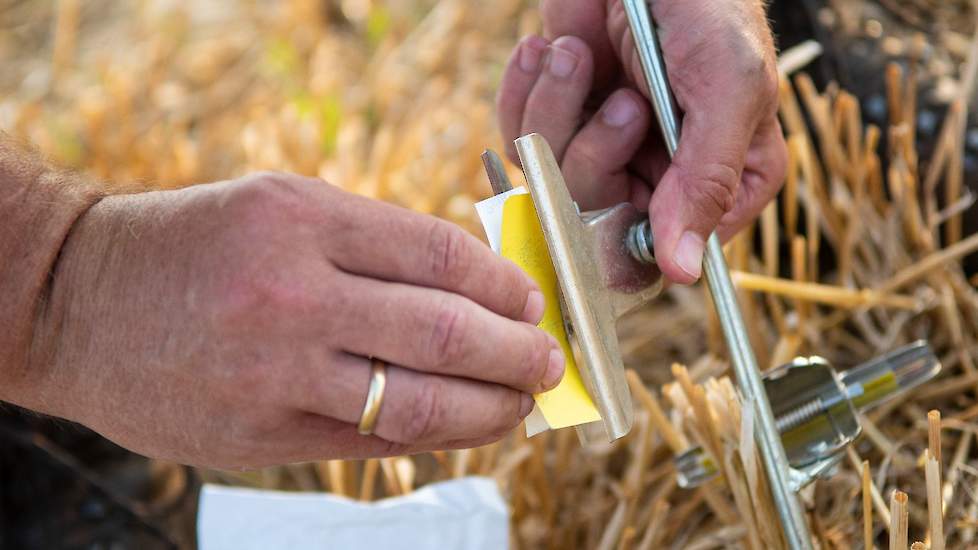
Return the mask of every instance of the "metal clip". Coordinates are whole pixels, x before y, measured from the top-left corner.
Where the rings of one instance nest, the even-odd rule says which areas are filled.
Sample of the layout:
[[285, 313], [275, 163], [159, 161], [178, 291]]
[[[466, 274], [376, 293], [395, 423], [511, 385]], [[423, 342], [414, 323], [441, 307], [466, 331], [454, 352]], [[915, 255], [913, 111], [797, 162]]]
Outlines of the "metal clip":
[[[926, 341], [917, 341], [840, 373], [821, 357], [796, 358], [793, 362], [766, 373], [764, 377], [765, 389], [775, 415], [778, 430], [790, 465], [789, 476], [793, 490], [797, 491], [815, 479], [830, 473], [842, 458], [845, 448], [861, 434], [859, 414], [907, 392], [937, 375], [941, 369], [941, 363]], [[693, 447], [674, 458], [679, 485], [683, 487], [696, 487], [715, 477], [718, 472], [714, 459], [700, 447]]]
[[[629, 203], [623, 203], [602, 211], [581, 214], [571, 197], [550, 147], [541, 135], [531, 134], [515, 140], [526, 180], [548, 247], [562, 294], [562, 307], [568, 332], [582, 359], [579, 363], [583, 380], [599, 411], [608, 440], [614, 440], [628, 434], [633, 420], [633, 409], [617, 337], [616, 324], [620, 316], [657, 296], [663, 287], [661, 274], [654, 264], [633, 258], [635, 230], [648, 217]], [[488, 151], [482, 156], [494, 191], [498, 193], [511, 188], [495, 153]], [[643, 242], [652, 243], [648, 235]]]

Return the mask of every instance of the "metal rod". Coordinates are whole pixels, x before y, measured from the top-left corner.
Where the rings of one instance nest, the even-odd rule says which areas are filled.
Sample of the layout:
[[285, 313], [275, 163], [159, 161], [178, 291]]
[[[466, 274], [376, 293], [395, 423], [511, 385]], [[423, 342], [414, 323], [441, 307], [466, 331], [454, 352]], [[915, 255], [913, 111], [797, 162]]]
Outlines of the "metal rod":
[[672, 157], [678, 148], [680, 131], [679, 124], [679, 115], [674, 102], [664, 62], [647, 4], [644, 0], [623, 0], [636, 48], [639, 54], [650, 95], [652, 105], [661, 128], [668, 154]]
[[[789, 477], [789, 465], [776, 423], [750, 343], [718, 237], [713, 232], [708, 239], [704, 261], [706, 277], [728, 347], [736, 378], [745, 398], [744, 406], [754, 407], [755, 431], [757, 442], [771, 486], [772, 495], [780, 517], [787, 542], [792, 549], [812, 550], [811, 535], [797, 497], [791, 489]], [[679, 119], [669, 85], [666, 71], [646, 0], [623, 0], [634, 40], [642, 63], [653, 107], [660, 124], [670, 157], [674, 155], [679, 143]]]
[[486, 149], [481, 156], [492, 190], [494, 195], [498, 195], [513, 189], [512, 183], [510, 182], [503, 163], [499, 156], [492, 150]]

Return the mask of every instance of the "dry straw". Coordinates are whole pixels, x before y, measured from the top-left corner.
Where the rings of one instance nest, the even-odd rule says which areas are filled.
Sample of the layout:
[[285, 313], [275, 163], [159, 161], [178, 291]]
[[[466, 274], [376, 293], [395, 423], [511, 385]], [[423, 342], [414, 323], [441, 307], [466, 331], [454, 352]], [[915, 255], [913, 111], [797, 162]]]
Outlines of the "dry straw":
[[[501, 66], [519, 35], [540, 30], [534, 2], [382, 1], [240, 3], [205, 17], [177, 4], [122, 3], [116, 19], [86, 17], [86, 3], [61, 0], [52, 17], [36, 23], [35, 10], [7, 9], [11, 30], [33, 23], [53, 29], [53, 49], [33, 48], [44, 56], [6, 59], [5, 70], [20, 76], [0, 101], [3, 128], [33, 142], [58, 161], [110, 180], [168, 187], [231, 177], [256, 169], [288, 170], [322, 177], [348, 189], [447, 218], [479, 233], [471, 204], [490, 193], [478, 160], [483, 147], [503, 148], [493, 122], [493, 96]], [[756, 225], [746, 228], [728, 247], [753, 345], [765, 369], [800, 355], [820, 354], [842, 369], [920, 337], [928, 337], [945, 364], [940, 379], [865, 416], [863, 435], [833, 478], [817, 482], [802, 493], [810, 524], [822, 549], [885, 545], [886, 530], [900, 549], [929, 533], [931, 548], [972, 546], [978, 518], [973, 434], [978, 432], [974, 392], [978, 386], [978, 296], [959, 263], [978, 249], [978, 235], [964, 235], [961, 221], [973, 199], [962, 182], [963, 133], [977, 54], [971, 55], [933, 153], [919, 158], [915, 147], [917, 88], [924, 60], [916, 42], [904, 67], [892, 66], [885, 73], [889, 123], [882, 128], [863, 123], [858, 101], [833, 83], [821, 90], [804, 74], [782, 78], [780, 113], [789, 148], [785, 189]], [[624, 319], [619, 327], [637, 412], [633, 433], [619, 441], [582, 447], [571, 429], [527, 439], [518, 433], [480, 449], [376, 460], [299, 465], [251, 473], [201, 472], [210, 481], [274, 488], [333, 491], [366, 500], [410, 492], [420, 484], [467, 475], [493, 476], [512, 508], [512, 548], [783, 548], [745, 408], [728, 378], [725, 348], [704, 290], [674, 287], [652, 305]], [[691, 491], [678, 488], [671, 457], [695, 444], [707, 449], [723, 475]], [[945, 420], [928, 423], [925, 411], [939, 405]], [[965, 39], [956, 56], [976, 50], [978, 41]], [[955, 450], [950, 463], [942, 458], [941, 446]], [[928, 427], [942, 428], [936, 445]], [[25, 78], [33, 74], [53, 74], [51, 79]]]
[[897, 490], [892, 493], [890, 503], [890, 511], [893, 521], [890, 528], [889, 549], [902, 549], [907, 547], [909, 510], [908, 497], [906, 493]]

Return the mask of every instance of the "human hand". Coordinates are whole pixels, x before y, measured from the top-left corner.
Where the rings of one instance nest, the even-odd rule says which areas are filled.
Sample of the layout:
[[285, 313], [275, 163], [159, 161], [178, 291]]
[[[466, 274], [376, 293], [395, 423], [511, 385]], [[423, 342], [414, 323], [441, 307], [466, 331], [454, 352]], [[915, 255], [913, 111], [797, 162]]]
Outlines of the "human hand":
[[[497, 98], [499, 124], [507, 144], [525, 133], [538, 132], [549, 140], [571, 192], [583, 210], [600, 209], [626, 200], [650, 212], [657, 264], [670, 281], [687, 284], [699, 279], [705, 240], [714, 229], [724, 241], [753, 220], [780, 189], [786, 166], [786, 150], [777, 116], [777, 78], [773, 43], [761, 0], [740, 0], [720, 3], [709, 0], [658, 0], [651, 2], [668, 73], [678, 105], [684, 112], [679, 148], [670, 163], [657, 127], [653, 131], [647, 88], [622, 3], [618, 0], [541, 0], [541, 11], [546, 37], [529, 36], [517, 46], [504, 75]], [[509, 156], [516, 163], [515, 149], [508, 147]]]
[[[264, 173], [239, 180], [169, 191], [107, 197], [87, 212], [74, 227], [63, 248], [35, 334], [34, 355], [28, 370], [35, 391], [10, 400], [38, 411], [75, 420], [141, 454], [199, 466], [241, 468], [327, 458], [359, 458], [482, 445], [499, 438], [522, 421], [532, 407], [531, 393], [553, 388], [562, 376], [564, 360], [556, 341], [536, 326], [545, 308], [537, 286], [518, 268], [451, 223], [343, 192], [319, 180]], [[386, 391], [373, 436], [359, 436], [357, 427], [371, 376], [369, 356], [388, 361]]]

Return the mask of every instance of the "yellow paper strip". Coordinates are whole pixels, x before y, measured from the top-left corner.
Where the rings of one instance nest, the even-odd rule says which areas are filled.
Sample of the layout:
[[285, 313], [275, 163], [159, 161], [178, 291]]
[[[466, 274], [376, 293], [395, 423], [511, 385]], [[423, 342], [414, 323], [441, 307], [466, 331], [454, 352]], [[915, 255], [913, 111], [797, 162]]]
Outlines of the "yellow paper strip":
[[546, 306], [542, 321], [537, 325], [556, 338], [563, 350], [566, 360], [564, 377], [555, 389], [533, 396], [548, 424], [554, 429], [583, 424], [600, 420], [600, 415], [585, 387], [573, 355], [564, 326], [560, 308], [558, 282], [546, 242], [530, 195], [522, 194], [507, 198], [503, 208], [501, 254], [521, 267], [539, 286], [544, 296]]

